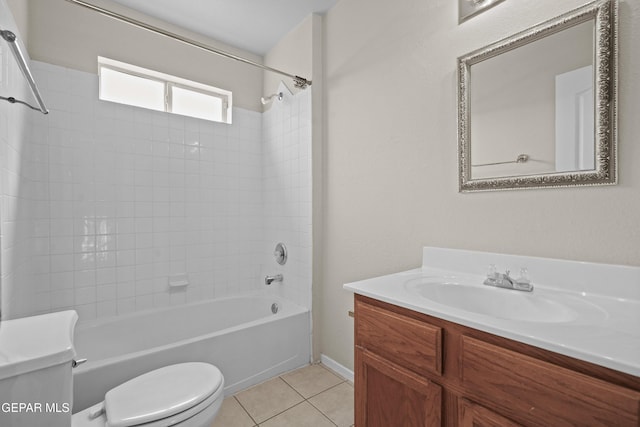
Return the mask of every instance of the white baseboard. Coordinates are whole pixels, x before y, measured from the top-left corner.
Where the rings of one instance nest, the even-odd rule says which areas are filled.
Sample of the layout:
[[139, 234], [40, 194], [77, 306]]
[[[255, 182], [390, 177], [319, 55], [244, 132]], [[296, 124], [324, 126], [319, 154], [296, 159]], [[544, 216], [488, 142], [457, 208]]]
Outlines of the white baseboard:
[[320, 358], [320, 362], [328, 368], [332, 370], [344, 378], [354, 383], [354, 372], [331, 358], [321, 353]]

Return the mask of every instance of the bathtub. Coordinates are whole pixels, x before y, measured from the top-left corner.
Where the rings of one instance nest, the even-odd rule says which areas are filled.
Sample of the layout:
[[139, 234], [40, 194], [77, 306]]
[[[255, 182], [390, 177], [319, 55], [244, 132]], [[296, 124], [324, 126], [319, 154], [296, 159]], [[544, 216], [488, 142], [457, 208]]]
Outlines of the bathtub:
[[[73, 413], [82, 410], [102, 400], [108, 390], [134, 377], [166, 365], [183, 362], [202, 361], [214, 364], [222, 371], [225, 379], [225, 394], [231, 394], [284, 372], [310, 363], [310, 315], [308, 310], [288, 301], [268, 296], [244, 296], [223, 298], [80, 323], [76, 328], [75, 339], [76, 359], [87, 358], [87, 362], [76, 367], [73, 371], [74, 394]], [[271, 306], [275, 303], [279, 306], [277, 313], [273, 314]]]

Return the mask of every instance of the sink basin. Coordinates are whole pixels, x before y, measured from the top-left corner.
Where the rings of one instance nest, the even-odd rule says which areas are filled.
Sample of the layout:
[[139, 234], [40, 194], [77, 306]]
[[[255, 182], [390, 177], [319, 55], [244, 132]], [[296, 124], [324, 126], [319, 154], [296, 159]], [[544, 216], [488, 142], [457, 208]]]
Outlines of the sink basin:
[[479, 285], [470, 285], [461, 283], [454, 280], [432, 279], [416, 279], [405, 282], [405, 287], [408, 291], [437, 304], [460, 310], [497, 318], [519, 321], [542, 323], [563, 323], [575, 321], [579, 319], [587, 320], [602, 317], [604, 312], [594, 305], [575, 297], [558, 293], [551, 295], [541, 295], [536, 290], [532, 293]]

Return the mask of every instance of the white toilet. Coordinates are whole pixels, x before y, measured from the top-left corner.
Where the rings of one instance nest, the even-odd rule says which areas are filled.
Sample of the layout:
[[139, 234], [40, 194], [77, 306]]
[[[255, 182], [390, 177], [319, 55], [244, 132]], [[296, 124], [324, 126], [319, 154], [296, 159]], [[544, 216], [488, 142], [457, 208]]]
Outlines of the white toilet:
[[193, 362], [167, 366], [136, 377], [106, 392], [105, 401], [72, 415], [72, 427], [126, 427], [144, 425], [144, 427], [177, 426], [197, 427], [210, 425], [220, 408], [223, 398], [223, 376], [216, 366], [205, 363]]
[[[108, 391], [103, 401], [71, 416], [72, 388], [73, 332], [78, 317], [74, 311], [61, 312], [0, 322], [0, 403], [16, 403], [15, 410], [10, 406], [0, 412], [0, 426], [27, 427], [129, 427], [137, 426], [152, 427], [168, 426], [197, 427], [209, 427], [221, 407], [223, 399], [224, 378], [219, 369], [211, 364], [196, 362], [184, 363], [163, 367], [136, 377]], [[19, 406], [30, 402], [31, 407]]]

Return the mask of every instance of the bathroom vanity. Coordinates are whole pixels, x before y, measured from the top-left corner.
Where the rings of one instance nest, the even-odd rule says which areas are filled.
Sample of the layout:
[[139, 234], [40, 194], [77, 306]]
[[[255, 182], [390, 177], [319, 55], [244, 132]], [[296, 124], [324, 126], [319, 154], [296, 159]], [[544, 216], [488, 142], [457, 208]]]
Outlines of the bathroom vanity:
[[[640, 426], [640, 297], [640, 268], [604, 265], [436, 248], [424, 248], [423, 268], [344, 285], [355, 294], [355, 418], [357, 427], [390, 426]], [[483, 286], [488, 263], [510, 268], [528, 267], [532, 277], [533, 293]], [[606, 296], [596, 292], [602, 277], [614, 278], [628, 286], [608, 285]]]

